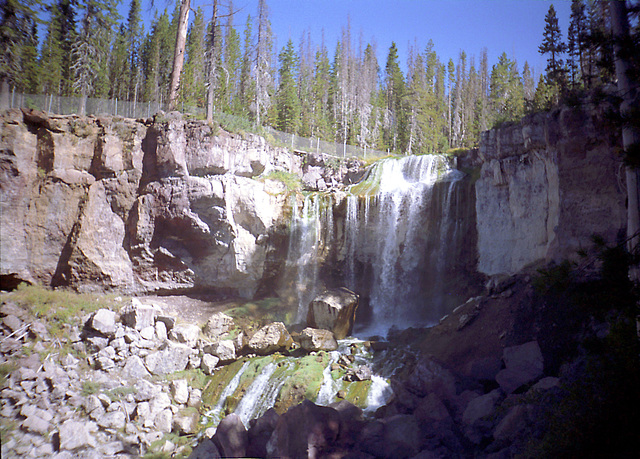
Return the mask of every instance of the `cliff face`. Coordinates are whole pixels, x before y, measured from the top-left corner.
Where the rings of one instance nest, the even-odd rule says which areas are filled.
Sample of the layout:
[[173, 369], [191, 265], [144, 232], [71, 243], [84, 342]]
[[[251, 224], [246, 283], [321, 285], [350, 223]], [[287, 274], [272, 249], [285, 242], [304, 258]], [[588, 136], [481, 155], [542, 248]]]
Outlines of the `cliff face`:
[[624, 177], [621, 173], [621, 161], [615, 150], [621, 145], [617, 129], [607, 126], [605, 108], [589, 109], [564, 107], [550, 112], [529, 116], [519, 123], [506, 126], [483, 133], [479, 153], [482, 164], [480, 177], [476, 184], [476, 204], [478, 239], [478, 271], [488, 275], [503, 273], [512, 274], [531, 264], [539, 262], [575, 258], [577, 250], [588, 248], [592, 234], [600, 234], [609, 243], [614, 242], [626, 224]]
[[[357, 181], [363, 173], [358, 161], [324, 165], [322, 158], [308, 157], [270, 146], [261, 136], [229, 134], [198, 121], [185, 121], [179, 115], [144, 121], [107, 118], [50, 117], [41, 113], [11, 111], [2, 116], [0, 130], [0, 277], [5, 288], [25, 279], [55, 286], [69, 285], [81, 290], [114, 289], [133, 293], [198, 289], [251, 297], [258, 293], [273, 293], [287, 257], [290, 201], [283, 183], [256, 177], [271, 171], [285, 171], [301, 176], [308, 189], [323, 189]], [[625, 195], [620, 176], [621, 164], [615, 153], [620, 142], [615, 129], [607, 128], [603, 109], [562, 108], [484, 133], [478, 154], [481, 171], [475, 186], [475, 211], [472, 185], [433, 199], [453, 199], [464, 212], [455, 215], [456, 229], [464, 219], [467, 230], [452, 233], [462, 239], [460, 253], [444, 254], [456, 263], [451, 264], [452, 291], [460, 293], [460, 276], [474, 278], [477, 272], [488, 275], [514, 273], [534, 263], [575, 257], [577, 249], [589, 247], [592, 233], [601, 235], [612, 243], [626, 224]], [[339, 282], [345, 283], [345, 257], [334, 256], [323, 269]], [[348, 211], [337, 206], [334, 233], [344, 237]]]
[[1, 245], [0, 272], [4, 287], [23, 280], [55, 285], [70, 285], [82, 290], [109, 289], [137, 292], [200, 288], [251, 296], [270, 275], [269, 253], [278, 250], [285, 199], [284, 186], [278, 181], [252, 179], [264, 172], [279, 170], [302, 174], [301, 159], [285, 149], [270, 147], [261, 137], [232, 135], [200, 122], [190, 122], [177, 117], [145, 122], [106, 118], [49, 117], [40, 113], [10, 111], [4, 117], [0, 133], [0, 173]]

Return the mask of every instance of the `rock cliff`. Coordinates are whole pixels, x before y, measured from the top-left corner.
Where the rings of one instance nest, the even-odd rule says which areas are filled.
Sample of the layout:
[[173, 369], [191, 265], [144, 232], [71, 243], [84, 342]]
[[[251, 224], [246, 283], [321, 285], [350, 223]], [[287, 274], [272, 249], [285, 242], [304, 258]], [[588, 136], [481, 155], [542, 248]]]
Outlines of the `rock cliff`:
[[608, 242], [615, 242], [620, 230], [626, 227], [625, 193], [621, 158], [616, 156], [616, 150], [621, 145], [618, 130], [607, 125], [606, 117], [607, 105], [594, 108], [576, 107], [564, 107], [526, 117], [523, 121], [484, 132], [480, 143], [479, 156], [482, 163], [480, 177], [476, 184], [476, 205], [478, 240], [478, 271], [488, 275], [503, 273], [513, 274], [533, 263], [555, 261], [575, 257], [578, 250], [588, 248], [592, 234], [599, 234]]
[[259, 136], [230, 134], [203, 122], [185, 120], [177, 114], [145, 120], [48, 116], [37, 112], [12, 110], [4, 115], [0, 135], [1, 274], [3, 287], [25, 280], [56, 286], [68, 285], [81, 290], [114, 289], [131, 292], [197, 289], [225, 292], [250, 297], [272, 274], [270, 252], [277, 251], [283, 226], [286, 190], [282, 182], [255, 177], [274, 171], [283, 171], [302, 175], [302, 159], [285, 149], [272, 147]]

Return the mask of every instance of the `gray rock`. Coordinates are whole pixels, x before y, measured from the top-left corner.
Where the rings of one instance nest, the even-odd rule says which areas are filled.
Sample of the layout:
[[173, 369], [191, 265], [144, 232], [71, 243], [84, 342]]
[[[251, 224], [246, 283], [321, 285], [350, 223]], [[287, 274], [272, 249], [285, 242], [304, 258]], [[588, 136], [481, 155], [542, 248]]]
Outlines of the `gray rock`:
[[301, 347], [309, 352], [313, 352], [322, 350], [327, 351], [332, 351], [338, 348], [337, 342], [332, 332], [328, 330], [309, 328], [305, 328], [301, 333], [298, 339]]
[[178, 344], [167, 342], [166, 348], [150, 354], [145, 359], [145, 364], [149, 372], [155, 375], [161, 375], [168, 374], [186, 369], [192, 349], [184, 344]]
[[201, 405], [202, 397], [202, 391], [199, 389], [195, 389], [195, 388], [191, 390], [189, 394], [189, 398], [187, 404], [190, 407], [198, 407]]
[[150, 400], [158, 396], [162, 391], [161, 386], [152, 383], [144, 379], [141, 379], [135, 383], [134, 388], [135, 388], [134, 397], [137, 402]]
[[93, 314], [90, 320], [91, 326], [94, 330], [106, 336], [110, 336], [114, 334], [116, 329], [116, 316], [115, 312], [108, 309], [100, 309]]
[[178, 324], [180, 325], [175, 325], [169, 334], [170, 338], [180, 343], [183, 343], [190, 347], [194, 347], [198, 339], [200, 333], [200, 329], [197, 325], [193, 324]]
[[96, 441], [93, 435], [97, 432], [98, 428], [96, 423], [91, 421], [87, 422], [70, 420], [66, 420], [60, 427], [59, 431], [60, 445], [60, 449], [63, 450], [73, 451], [82, 448], [89, 447], [96, 448]]
[[487, 394], [478, 397], [470, 401], [462, 416], [462, 421], [467, 425], [472, 426], [479, 420], [492, 414], [498, 401], [502, 398], [501, 392], [497, 389]]
[[155, 327], [155, 333], [157, 337], [160, 341], [165, 341], [168, 337], [166, 324], [162, 321], [158, 320], [156, 320]]
[[128, 379], [135, 380], [146, 378], [150, 376], [150, 374], [145, 365], [142, 359], [138, 356], [134, 355], [129, 357], [126, 362], [122, 370], [122, 376]]
[[350, 334], [355, 320], [355, 316], [358, 305], [358, 295], [345, 288], [327, 290], [318, 296], [310, 303], [307, 316], [307, 324], [309, 327], [329, 330], [332, 331], [337, 339], [343, 339]]
[[494, 431], [493, 435], [496, 440], [514, 440], [518, 435], [521, 432], [526, 428], [528, 421], [528, 408], [524, 405], [518, 405], [511, 407], [506, 416], [499, 422]]
[[51, 426], [51, 422], [53, 418], [53, 414], [51, 412], [43, 410], [33, 406], [23, 405], [20, 414], [27, 417], [22, 423], [23, 428], [29, 431], [43, 435], [47, 433]]
[[208, 320], [203, 329], [204, 335], [210, 338], [219, 339], [223, 335], [228, 332], [233, 325], [233, 319], [229, 316], [221, 312], [219, 312], [212, 315]]
[[225, 417], [218, 426], [216, 433], [212, 439], [222, 457], [245, 457], [248, 444], [248, 435], [246, 429], [239, 416], [234, 413]]
[[175, 402], [179, 404], [186, 404], [189, 398], [189, 389], [187, 381], [184, 379], [180, 379], [178, 380], [172, 380], [170, 383], [170, 390]]
[[135, 329], [139, 331], [146, 327], [154, 326], [156, 315], [160, 313], [160, 309], [153, 306], [145, 305], [135, 298], [132, 298], [132, 304], [125, 307], [120, 314], [122, 323], [125, 325]]
[[107, 429], [111, 429], [116, 430], [124, 428], [126, 423], [126, 415], [121, 411], [114, 411], [106, 413], [101, 417], [97, 420], [97, 424], [101, 427]]
[[183, 409], [173, 416], [173, 428], [182, 434], [187, 435], [193, 434], [197, 432], [200, 416], [198, 412], [195, 408], [188, 407], [188, 408]]
[[7, 315], [7, 316], [3, 318], [3, 323], [10, 331], [11, 332], [17, 332], [22, 326], [23, 328], [23, 323], [19, 318], [14, 315]]
[[203, 351], [218, 357], [221, 363], [225, 364], [236, 360], [236, 349], [233, 341], [229, 340], [223, 340], [216, 343], [208, 345], [203, 348]]
[[165, 326], [165, 329], [167, 332], [171, 330], [174, 326], [176, 321], [175, 317], [159, 314], [156, 318], [156, 324], [161, 323]]
[[282, 322], [274, 322], [263, 327], [256, 332], [253, 337], [249, 340], [248, 347], [251, 352], [261, 355], [265, 355], [282, 350], [287, 349], [292, 345], [293, 341], [285, 326]]
[[173, 424], [173, 414], [171, 410], [167, 408], [159, 412], [154, 418], [154, 428], [161, 432], [165, 432], [166, 433], [171, 432]]
[[502, 370], [497, 374], [496, 379], [501, 388], [506, 394], [510, 394], [523, 385], [528, 384], [533, 382], [542, 376], [544, 367], [543, 357], [537, 341], [532, 341], [521, 345], [505, 348], [503, 352], [503, 358], [506, 368]]
[[218, 357], [214, 356], [210, 354], [204, 354], [202, 358], [201, 364], [201, 368], [205, 374], [209, 375], [213, 374], [214, 370], [217, 365], [219, 361]]
[[155, 336], [155, 327], [153, 326], [147, 326], [149, 327], [145, 327], [140, 330], [140, 335], [142, 339], [147, 340], [153, 340]]
[[193, 449], [192, 453], [189, 455], [188, 459], [219, 459], [222, 457], [220, 453], [215, 445], [211, 439], [204, 439], [199, 443], [197, 447]]

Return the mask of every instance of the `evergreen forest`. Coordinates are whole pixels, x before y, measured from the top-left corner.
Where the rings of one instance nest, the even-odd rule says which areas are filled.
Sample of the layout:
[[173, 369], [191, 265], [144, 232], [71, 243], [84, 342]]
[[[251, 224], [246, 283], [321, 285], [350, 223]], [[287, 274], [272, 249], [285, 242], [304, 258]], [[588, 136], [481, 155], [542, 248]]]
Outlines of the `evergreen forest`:
[[[242, 117], [257, 125], [267, 125], [284, 132], [385, 151], [413, 154], [443, 152], [453, 148], [468, 148], [477, 145], [480, 132], [502, 123], [517, 120], [526, 114], [546, 109], [577, 94], [603, 89], [614, 80], [613, 50], [607, 4], [604, 0], [571, 0], [571, 22], [567, 32], [560, 29], [553, 5], [548, 9], [538, 51], [547, 58], [547, 67], [536, 78], [528, 62], [520, 63], [503, 52], [496, 62], [489, 62], [486, 47], [477, 57], [460, 50], [457, 59], [441, 60], [430, 40], [424, 49], [410, 45], [406, 64], [399, 61], [397, 43], [391, 43], [384, 61], [379, 63], [377, 45], [354, 36], [348, 21], [333, 50], [311, 40], [311, 33], [303, 34], [296, 43], [290, 38], [281, 49], [276, 49], [270, 22], [267, 0], [260, 0], [256, 13], [239, 12], [231, 0], [213, 0], [213, 4], [192, 10], [184, 47], [184, 63], [179, 70], [178, 107], [198, 107]], [[178, 0], [173, 6], [155, 14], [147, 31], [143, 26], [141, 0], [130, 0], [127, 18], [120, 18], [117, 11], [119, 0], [1, 0], [0, 37], [3, 49], [0, 62], [0, 80], [13, 91], [29, 94], [103, 98], [144, 102], [169, 102], [181, 7], [190, 0]], [[636, 16], [632, 37], [639, 36]], [[637, 15], [637, 5], [630, 10]]]

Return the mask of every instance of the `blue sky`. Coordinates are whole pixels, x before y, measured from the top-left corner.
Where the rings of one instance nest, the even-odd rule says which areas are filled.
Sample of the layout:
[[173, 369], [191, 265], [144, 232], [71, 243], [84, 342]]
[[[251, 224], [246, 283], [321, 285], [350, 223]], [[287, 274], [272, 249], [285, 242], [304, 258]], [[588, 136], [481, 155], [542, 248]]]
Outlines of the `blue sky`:
[[[377, 0], [267, 0], [273, 30], [277, 38], [276, 51], [280, 50], [290, 37], [297, 46], [303, 32], [310, 31], [312, 40], [319, 45], [323, 33], [331, 55], [335, 48], [335, 44], [350, 19], [353, 43], [357, 47], [361, 35], [365, 44], [374, 40], [377, 44], [379, 64], [383, 68], [391, 42], [396, 41], [404, 68], [409, 47], [415, 43], [421, 52], [431, 38], [440, 59], [446, 63], [451, 58], [456, 62], [460, 50], [464, 50], [468, 56], [475, 56], [476, 63], [483, 47], [487, 47], [490, 65], [496, 62], [499, 55], [505, 51], [510, 58], [517, 59], [520, 70], [526, 60], [534, 68], [536, 76], [542, 72], [546, 64], [546, 58], [537, 53], [544, 27], [544, 19], [549, 7], [553, 2], [565, 40], [569, 23], [570, 0]], [[258, 0], [234, 0], [234, 8], [241, 9], [233, 23], [240, 32], [248, 14], [256, 17]], [[211, 15], [211, 0], [192, 0], [193, 8], [202, 7], [208, 20]], [[154, 0], [156, 5], [172, 9], [173, 1]], [[122, 16], [126, 17], [129, 1], [124, 0], [121, 9]]]

